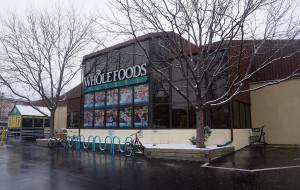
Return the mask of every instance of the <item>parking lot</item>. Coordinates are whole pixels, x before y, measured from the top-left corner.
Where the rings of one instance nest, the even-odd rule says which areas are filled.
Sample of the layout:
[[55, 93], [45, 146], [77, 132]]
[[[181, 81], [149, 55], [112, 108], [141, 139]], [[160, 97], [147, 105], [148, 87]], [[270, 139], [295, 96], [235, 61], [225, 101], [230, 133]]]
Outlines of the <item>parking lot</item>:
[[14, 145], [8, 145], [0, 149], [0, 181], [1, 189], [59, 189], [129, 189], [235, 189], [299, 189], [300, 183], [300, 149], [278, 148], [245, 148], [230, 155], [216, 160], [209, 164], [197, 162], [184, 162], [160, 160], [148, 160], [144, 157], [140, 156], [126, 159], [123, 155], [119, 154], [112, 156], [108, 153], [93, 153], [89, 151], [63, 150], [65, 149], [53, 150], [38, 146], [32, 144]]

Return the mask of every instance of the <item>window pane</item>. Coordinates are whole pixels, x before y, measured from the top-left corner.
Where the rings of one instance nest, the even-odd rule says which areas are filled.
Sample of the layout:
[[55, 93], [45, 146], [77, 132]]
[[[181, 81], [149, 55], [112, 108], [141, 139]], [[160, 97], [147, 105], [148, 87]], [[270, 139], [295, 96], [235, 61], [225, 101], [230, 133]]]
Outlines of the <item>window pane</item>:
[[146, 55], [149, 54], [149, 41], [144, 41], [146, 42], [141, 42], [141, 47], [139, 44], [135, 44], [135, 53], [134, 58], [135, 62], [134, 64], [136, 65], [140, 65], [145, 63], [148, 62], [147, 59]]
[[134, 103], [148, 103], [149, 101], [149, 88], [148, 84], [143, 84], [145, 85], [139, 85], [134, 87]]
[[97, 58], [92, 58], [94, 59], [90, 59], [86, 60], [85, 65], [85, 77], [88, 76], [94, 75], [95, 73], [95, 67], [97, 60]]
[[72, 125], [74, 125], [71, 127], [75, 128], [79, 128], [80, 120], [79, 112], [73, 112], [73, 121]]
[[94, 121], [94, 127], [104, 127], [104, 110], [95, 110]]
[[90, 94], [86, 94], [84, 98], [84, 108], [93, 108], [94, 104], [94, 93], [88, 93]]
[[236, 128], [240, 128], [240, 122], [239, 118], [240, 120], [239, 111], [239, 107], [238, 102], [234, 101], [233, 102], [233, 120], [234, 124], [233, 128], [238, 129]]
[[132, 97], [133, 99], [132, 94], [133, 92], [132, 87], [128, 87], [126, 88], [121, 88], [120, 91], [120, 105], [125, 105], [132, 104]]
[[245, 104], [246, 119], [246, 128], [251, 128], [251, 116], [250, 105], [249, 104]]
[[120, 128], [131, 128], [132, 126], [132, 107], [129, 107], [125, 108], [120, 108], [119, 119], [119, 124]]
[[196, 128], [196, 112], [194, 108], [190, 105], [189, 106], [189, 128]]
[[134, 126], [136, 127], [140, 127], [147, 128], [148, 126], [148, 106], [142, 106], [144, 107], [139, 107], [135, 108], [134, 113]]
[[172, 128], [187, 128], [187, 113], [186, 108], [187, 110], [187, 104], [173, 104], [172, 107]]
[[106, 55], [102, 55], [97, 58], [96, 68], [96, 72], [99, 71], [102, 73], [106, 73], [107, 71], [107, 67], [106, 62], [107, 64], [107, 55], [105, 54]]
[[154, 124], [154, 128], [169, 128], [170, 126], [169, 106], [168, 104], [159, 104], [157, 105], [153, 105], [153, 112]]
[[105, 106], [105, 91], [99, 91], [101, 92], [96, 92], [95, 95], [95, 107], [101, 107]]
[[246, 128], [246, 124], [245, 111], [245, 104], [243, 103], [239, 103], [240, 107], [240, 122], [241, 128]]
[[188, 86], [188, 95], [190, 100], [194, 103], [196, 103], [196, 93], [192, 88], [191, 86]]
[[107, 106], [117, 105], [118, 103], [118, 89], [112, 89], [114, 90], [109, 90], [107, 91], [106, 100]]
[[108, 54], [108, 57], [107, 70], [110, 71], [118, 70], [119, 68], [119, 52], [120, 51], [116, 50], [111, 52]]
[[211, 112], [211, 116], [212, 122], [211, 120], [211, 125], [210, 127], [214, 129], [224, 129], [229, 128], [228, 123], [229, 125], [229, 109], [228, 105], [224, 105], [224, 106], [216, 108], [213, 108]]
[[133, 47], [132, 45], [121, 49], [120, 52], [120, 68], [126, 68], [132, 66], [133, 66]]
[[[175, 103], [181, 103], [186, 102], [186, 101], [173, 87], [172, 90], [172, 102]], [[187, 95], [187, 86], [186, 81], [175, 81], [177, 82], [173, 82], [176, 87], [184, 94]]]
[[22, 127], [32, 127], [32, 123], [33, 119], [31, 118], [23, 118], [22, 121]]
[[84, 127], [86, 127], [87, 128], [92, 127], [93, 123], [93, 111], [84, 111], [84, 125], [83, 123]]
[[169, 101], [169, 84], [167, 83], [158, 83], [158, 80], [157, 83], [154, 84], [153, 91], [153, 102], [156, 103], [168, 103]]
[[106, 113], [106, 127], [117, 127], [117, 109], [108, 109]]
[[36, 119], [35, 117], [34, 122], [34, 127], [43, 127], [43, 119]]

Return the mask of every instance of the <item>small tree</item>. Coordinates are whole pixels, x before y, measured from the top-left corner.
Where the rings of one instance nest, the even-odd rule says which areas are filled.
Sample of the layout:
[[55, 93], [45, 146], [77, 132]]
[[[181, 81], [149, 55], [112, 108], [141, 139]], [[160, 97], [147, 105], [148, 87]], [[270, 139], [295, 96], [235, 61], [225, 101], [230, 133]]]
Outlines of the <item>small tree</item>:
[[[226, 104], [242, 93], [248, 92], [284, 81], [298, 74], [299, 65], [294, 65], [289, 68], [288, 74], [270, 81], [254, 89], [249, 89], [249, 84], [255, 76], [269, 67], [279, 63], [283, 59], [287, 60], [299, 53], [299, 43], [294, 40], [299, 35], [299, 22], [298, 17], [294, 16], [298, 2], [281, 0], [193, 0], [189, 1], [183, 0], [115, 0], [112, 4], [113, 16], [103, 18], [108, 25], [100, 24], [111, 31], [115, 31], [118, 35], [123, 34], [135, 38], [137, 42], [144, 49], [147, 60], [151, 67], [158, 75], [166, 80], [178, 94], [185, 98], [196, 111], [197, 133], [197, 147], [205, 147], [204, 140], [204, 113], [212, 108]], [[145, 49], [137, 36], [159, 32], [160, 37], [153, 37], [152, 42], [160, 54], [158, 59], [154, 59], [147, 54]], [[186, 83], [175, 83], [170, 76], [170, 70], [175, 75], [182, 77]], [[184, 87], [189, 89], [185, 92], [180, 90]]]
[[50, 136], [54, 136], [54, 122], [55, 112], [59, 102], [62, 91], [67, 87], [70, 82], [80, 71], [80, 63], [85, 51], [92, 51], [91, 48], [95, 41], [99, 44], [99, 36], [92, 19], [84, 19], [74, 7], [64, 12], [61, 8], [56, 7], [54, 9], [42, 10], [38, 10], [30, 9], [24, 18], [11, 12], [2, 22], [3, 29], [0, 38], [3, 50], [1, 54], [1, 64], [0, 81], [15, 95], [27, 100], [34, 108], [41, 112], [36, 106], [32, 104], [32, 99], [41, 99], [43, 103], [50, 111]]

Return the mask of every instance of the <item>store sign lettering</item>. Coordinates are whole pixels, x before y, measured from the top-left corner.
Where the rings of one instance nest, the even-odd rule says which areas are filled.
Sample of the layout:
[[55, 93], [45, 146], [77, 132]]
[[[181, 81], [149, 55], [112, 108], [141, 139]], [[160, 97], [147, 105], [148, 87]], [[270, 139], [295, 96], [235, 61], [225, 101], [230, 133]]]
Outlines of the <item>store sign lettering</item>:
[[87, 87], [99, 85], [113, 82], [125, 80], [133, 78], [141, 77], [146, 75], [147, 73], [146, 64], [141, 64], [143, 65], [136, 65], [132, 67], [127, 67], [129, 68], [117, 70], [105, 73], [101, 73], [101, 71], [99, 71], [96, 75], [85, 77], [84, 80], [85, 87]]

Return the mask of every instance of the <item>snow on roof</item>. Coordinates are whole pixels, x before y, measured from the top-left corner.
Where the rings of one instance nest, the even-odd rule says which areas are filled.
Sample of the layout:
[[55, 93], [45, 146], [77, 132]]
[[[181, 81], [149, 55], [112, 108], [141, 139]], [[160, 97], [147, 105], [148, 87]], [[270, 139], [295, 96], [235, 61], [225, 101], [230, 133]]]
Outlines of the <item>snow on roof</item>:
[[[16, 105], [16, 107], [19, 111], [21, 115], [36, 116], [45, 116], [45, 115], [41, 113], [37, 110], [30, 106], [22, 105]], [[50, 112], [48, 108], [44, 107], [36, 107], [39, 109], [48, 116], [50, 116]]]

